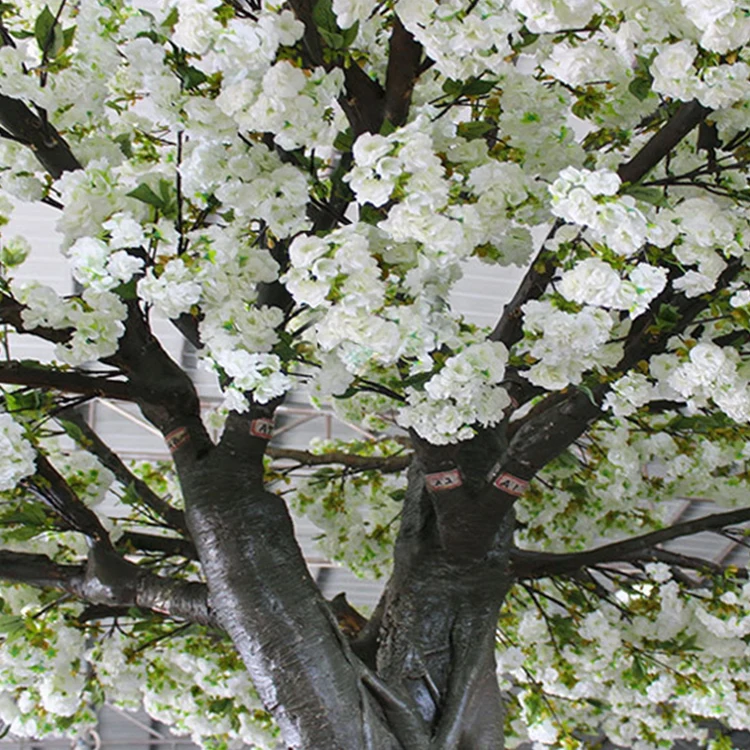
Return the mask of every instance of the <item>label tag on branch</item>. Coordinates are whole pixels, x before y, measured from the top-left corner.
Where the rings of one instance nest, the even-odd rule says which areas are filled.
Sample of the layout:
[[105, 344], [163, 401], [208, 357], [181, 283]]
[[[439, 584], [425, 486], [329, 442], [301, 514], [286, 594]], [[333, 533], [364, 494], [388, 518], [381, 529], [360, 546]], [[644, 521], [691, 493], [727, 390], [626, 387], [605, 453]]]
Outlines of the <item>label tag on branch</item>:
[[179, 427], [167, 434], [165, 438], [166, 444], [171, 454], [173, 454], [190, 440], [190, 436], [186, 427]]
[[462, 486], [462, 479], [458, 468], [451, 470], [426, 474], [425, 477], [425, 482], [428, 489], [434, 492], [438, 492], [452, 490]]
[[509, 473], [503, 472], [492, 481], [492, 485], [499, 490], [506, 493], [517, 497], [522, 495], [527, 489], [529, 484], [526, 480], [516, 477]]
[[274, 422], [272, 418], [257, 418], [250, 421], [250, 434], [255, 437], [267, 440], [272, 439]]

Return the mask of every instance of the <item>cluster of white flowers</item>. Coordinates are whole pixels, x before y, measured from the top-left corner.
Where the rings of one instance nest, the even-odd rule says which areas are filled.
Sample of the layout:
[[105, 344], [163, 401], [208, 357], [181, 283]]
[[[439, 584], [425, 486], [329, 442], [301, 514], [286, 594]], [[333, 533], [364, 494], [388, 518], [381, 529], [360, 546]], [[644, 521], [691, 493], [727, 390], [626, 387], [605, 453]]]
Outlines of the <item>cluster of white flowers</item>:
[[147, 649], [138, 649], [138, 638], [147, 641], [153, 636], [120, 627], [98, 631], [94, 625], [88, 633], [76, 626], [75, 619], [81, 605], [67, 605], [50, 609], [40, 595], [27, 587], [2, 587], [4, 642], [0, 644], [0, 674], [4, 686], [0, 694], [0, 718], [15, 736], [41, 738], [51, 735], [81, 736], [98, 721], [94, 709], [103, 696], [110, 704], [130, 710], [144, 708], [151, 716], [172, 726], [176, 731], [190, 734], [194, 742], [208, 748], [218, 742], [241, 742], [263, 750], [275, 747], [274, 731], [238, 658], [228, 645], [201, 633], [160, 639]]
[[460, 0], [439, 1], [433, 0], [400, 0], [398, 4], [398, 14], [404, 25], [422, 45], [441, 73], [449, 78], [462, 79], [480, 75], [486, 70], [498, 69], [510, 51], [509, 36], [520, 28], [521, 24], [504, 0], [479, 0], [468, 14], [463, 4]]
[[525, 17], [525, 26], [534, 33], [547, 33], [559, 31], [564, 29], [584, 27], [595, 13], [601, 10], [601, 5], [595, 0], [576, 0], [572, 2], [561, 0], [511, 0], [510, 6]]
[[283, 164], [278, 156], [262, 144], [243, 145], [235, 136], [224, 141], [202, 138], [187, 146], [185, 159], [179, 167], [185, 193], [199, 205], [205, 205], [212, 194], [228, 209], [232, 209], [240, 218], [265, 221], [277, 237], [290, 236], [310, 227], [304, 209], [308, 198], [308, 182], [303, 172], [288, 164]]
[[705, 407], [710, 399], [730, 417], [740, 423], [750, 421], [750, 382], [739, 370], [741, 363], [738, 353], [733, 348], [721, 347], [711, 342], [703, 342], [690, 349], [687, 360], [673, 368], [666, 378], [667, 384], [683, 398], [687, 400], [690, 407], [694, 409]]
[[611, 315], [599, 308], [585, 305], [580, 312], [574, 313], [558, 310], [550, 301], [530, 301], [523, 306], [525, 339], [520, 343], [519, 350], [534, 358], [534, 364], [523, 374], [534, 384], [550, 390], [559, 390], [570, 384], [580, 383], [584, 372], [591, 369], [611, 366], [617, 363], [621, 355], [621, 346], [609, 343], [614, 323]]
[[35, 472], [35, 451], [24, 435], [22, 427], [7, 413], [0, 413], [0, 491], [13, 489], [20, 480]]
[[88, 690], [89, 682], [85, 658], [86, 646], [85, 635], [67, 621], [65, 614], [55, 608], [43, 618], [34, 618], [35, 614], [44, 606], [38, 593], [29, 588], [6, 586], [2, 590], [6, 637], [0, 648], [0, 671], [3, 687], [0, 697], [0, 717], [14, 735], [24, 737], [41, 737], [60, 734], [73, 725], [74, 733], [95, 725], [96, 717], [90, 706], [92, 695]]
[[[512, 689], [508, 746], [513, 747], [532, 740], [536, 747], [583, 747], [573, 732], [605, 733], [614, 744], [637, 748], [654, 747], [654, 736], [671, 743], [681, 739], [706, 742], [709, 734], [696, 719], [719, 722], [733, 729], [748, 729], [750, 694], [747, 689], [747, 624], [750, 611], [750, 585], [733, 587], [725, 591], [703, 588], [684, 594], [665, 564], [648, 564], [645, 582], [617, 592], [615, 603], [600, 601], [582, 605], [579, 590], [541, 586], [536, 600], [518, 595], [503, 620], [503, 640], [514, 644], [498, 653], [498, 667], [504, 687]], [[660, 643], [658, 656], [652, 656], [651, 643]]]
[[[705, 106], [718, 109], [729, 107], [746, 98], [746, 82], [750, 68], [746, 63], [722, 64], [707, 68], [701, 77], [693, 66], [698, 50], [691, 41], [684, 40], [664, 46], [651, 64], [650, 70], [654, 78], [653, 89], [660, 94], [685, 101], [689, 101], [696, 98]], [[745, 32], [750, 39], [750, 26], [746, 26]]]
[[423, 437], [433, 444], [442, 444], [458, 442], [472, 437], [475, 433], [473, 425], [489, 426], [496, 423], [502, 419], [504, 409], [511, 403], [508, 393], [500, 384], [504, 376], [508, 352], [501, 342], [485, 342], [469, 346], [447, 360], [442, 369], [425, 384], [423, 392], [412, 388], [408, 389], [408, 406], [400, 411], [397, 422], [405, 427], [412, 427]]
[[225, 113], [233, 118], [240, 128], [273, 132], [275, 141], [281, 147], [289, 150], [301, 147], [316, 148], [331, 146], [337, 133], [345, 128], [345, 118], [337, 100], [344, 81], [343, 71], [336, 67], [328, 73], [323, 67], [310, 71], [305, 71], [285, 61], [277, 63], [268, 69], [262, 80], [260, 91], [238, 85], [224, 90], [217, 103]]
[[279, 397], [292, 388], [293, 382], [290, 377], [283, 372], [280, 358], [276, 354], [252, 353], [242, 349], [226, 349], [213, 352], [213, 357], [217, 364], [232, 380], [232, 384], [226, 390], [227, 403], [225, 407], [241, 412], [247, 410], [248, 404], [241, 392], [252, 391], [254, 399], [260, 403], [266, 403], [274, 398]]
[[590, 228], [594, 239], [603, 242], [620, 255], [631, 256], [641, 248], [646, 241], [658, 247], [666, 247], [677, 237], [678, 229], [674, 222], [658, 214], [647, 215], [632, 196], [616, 196], [621, 186], [621, 180], [615, 172], [605, 169], [593, 171], [568, 167], [561, 171], [549, 190], [552, 197], [551, 206], [552, 214], [576, 225]]
[[113, 355], [117, 349], [119, 339], [124, 331], [123, 321], [127, 314], [127, 308], [116, 294], [106, 291], [96, 291], [91, 288], [84, 290], [81, 296], [68, 299], [60, 298], [52, 288], [33, 282], [14, 283], [13, 290], [16, 298], [26, 306], [22, 312], [23, 325], [30, 330], [42, 326], [58, 329], [72, 328], [70, 341], [56, 345], [56, 356], [63, 362], [70, 365], [80, 365]]
[[135, 274], [140, 272], [144, 264], [143, 259], [133, 256], [123, 249], [110, 254], [110, 248], [104, 241], [90, 237], [82, 237], [73, 244], [68, 252], [71, 262], [71, 272], [76, 280], [98, 292], [111, 290], [121, 284], [129, 281]]
[[558, 288], [561, 294], [568, 299], [579, 303], [629, 311], [631, 319], [646, 311], [649, 304], [665, 287], [667, 279], [666, 269], [655, 267], [645, 263], [637, 264], [624, 280], [607, 262], [595, 257], [578, 262], [574, 268], [563, 273]]

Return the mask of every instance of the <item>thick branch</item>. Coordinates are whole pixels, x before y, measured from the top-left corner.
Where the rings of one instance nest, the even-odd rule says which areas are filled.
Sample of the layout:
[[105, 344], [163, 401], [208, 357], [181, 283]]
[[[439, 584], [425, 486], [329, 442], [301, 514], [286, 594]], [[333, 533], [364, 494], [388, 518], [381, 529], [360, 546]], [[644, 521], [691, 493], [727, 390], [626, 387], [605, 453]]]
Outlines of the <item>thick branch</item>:
[[113, 553], [99, 549], [91, 553], [87, 565], [60, 565], [44, 555], [0, 550], [0, 579], [42, 588], [50, 588], [58, 590], [95, 605], [106, 605], [108, 609], [136, 607], [210, 626], [217, 625], [208, 603], [206, 585], [199, 583], [165, 578], [140, 570], [138, 566], [123, 559]]
[[372, 79], [355, 63], [344, 66], [342, 60], [338, 60], [334, 63], [326, 63], [323, 48], [323, 44], [312, 16], [314, 0], [290, 0], [290, 4], [297, 17], [306, 26], [303, 39], [308, 64], [322, 65], [329, 69], [336, 66], [342, 67], [345, 78], [345, 95], [340, 98], [340, 103], [348, 119], [355, 137], [364, 132], [378, 133], [383, 121], [383, 108], [385, 93], [380, 85]]
[[59, 565], [44, 555], [0, 550], [0, 579], [17, 583], [22, 583], [40, 588], [51, 588], [73, 594], [77, 590], [73, 583], [83, 572], [83, 566], [77, 565]]
[[407, 118], [414, 86], [418, 78], [423, 49], [410, 32], [406, 30], [397, 15], [394, 15], [394, 23], [390, 40], [385, 93], [385, 118], [397, 127], [404, 124]]
[[[681, 106], [665, 125], [644, 146], [634, 157], [619, 167], [618, 174], [624, 183], [634, 183], [639, 181], [677, 146], [681, 140], [701, 122], [710, 111], [694, 100]], [[540, 298], [557, 271], [557, 265], [551, 257], [546, 257], [544, 246], [535, 259], [510, 302], [505, 306], [502, 316], [489, 338], [494, 341], [501, 341], [509, 348], [522, 338], [521, 308], [527, 301]], [[551, 231], [552, 235], [562, 223], [558, 221]]]
[[77, 428], [71, 434], [84, 449], [96, 456], [102, 464], [112, 472], [121, 484], [134, 490], [140, 500], [151, 510], [164, 520], [168, 525], [184, 534], [189, 535], [183, 512], [174, 508], [152, 490], [144, 480], [132, 473], [119, 457], [98, 435], [88, 424], [81, 413], [71, 409], [66, 409], [57, 416], [64, 423], [70, 423]]
[[55, 390], [95, 397], [100, 397], [130, 401], [134, 399], [132, 391], [127, 382], [92, 375], [76, 370], [62, 370], [35, 362], [19, 361], [0, 362], [0, 383], [25, 385], [30, 387]]
[[51, 508], [68, 524], [75, 530], [87, 536], [91, 540], [105, 547], [111, 547], [108, 535], [96, 514], [78, 498], [66, 481], [52, 465], [45, 456], [38, 454], [36, 461], [37, 472], [30, 480], [26, 480], [23, 484], [40, 500]]
[[44, 327], [39, 327], [31, 329], [26, 328], [23, 322], [21, 314], [26, 307], [11, 296], [4, 294], [0, 294], [0, 321], [13, 327], [17, 332], [32, 335], [54, 343], [64, 343], [70, 340], [71, 334], [71, 329], [56, 329]]
[[193, 560], [198, 560], [197, 552], [192, 543], [185, 539], [174, 537], [159, 536], [138, 532], [124, 532], [117, 541], [116, 545], [118, 549], [124, 548], [128, 551], [137, 550], [144, 552], [151, 552]]
[[125, 331], [120, 338], [118, 352], [104, 362], [119, 367], [126, 375], [143, 415], [167, 437], [179, 431], [179, 451], [174, 442], [170, 445], [176, 460], [181, 461], [207, 454], [213, 445], [202, 422], [200, 410], [200, 402], [193, 382], [180, 366], [173, 360], [154, 336], [145, 317], [136, 301], [129, 301]]
[[[515, 578], [536, 578], [574, 573], [584, 567], [590, 567], [602, 563], [627, 561], [644, 554], [653, 547], [671, 540], [707, 531], [714, 531], [750, 521], [750, 507], [737, 510], [716, 514], [684, 522], [640, 536], [598, 547], [581, 553], [562, 554], [539, 553], [514, 550], [512, 554], [513, 569]], [[705, 565], [710, 566], [710, 560]]]
[[16, 140], [30, 147], [37, 159], [47, 172], [57, 179], [66, 171], [74, 171], [83, 167], [73, 154], [68, 145], [59, 133], [48, 121], [44, 112], [39, 110], [35, 115], [24, 102], [0, 94], [0, 126]]
[[680, 141], [708, 116], [711, 111], [696, 100], [686, 103], [682, 104], [670, 119], [643, 147], [633, 158], [619, 167], [617, 171], [623, 183], [636, 183], [644, 177], [668, 154], [678, 145]]

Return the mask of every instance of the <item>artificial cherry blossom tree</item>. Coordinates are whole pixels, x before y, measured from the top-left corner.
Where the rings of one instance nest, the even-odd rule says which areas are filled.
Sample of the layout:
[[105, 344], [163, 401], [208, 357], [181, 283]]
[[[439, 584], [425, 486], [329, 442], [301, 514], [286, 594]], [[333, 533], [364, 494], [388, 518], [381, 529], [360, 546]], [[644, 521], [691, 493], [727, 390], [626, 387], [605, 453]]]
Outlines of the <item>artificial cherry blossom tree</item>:
[[[119, 0], [26, 0], [0, 5], [0, 185], [8, 196], [57, 208], [62, 245], [80, 292], [70, 296], [13, 278], [26, 253], [24, 239], [2, 236], [0, 314], [6, 331], [0, 440], [2, 619], [0, 717], [17, 735], [81, 734], [101, 701], [145, 709], [212, 748], [243, 744], [331, 750], [482, 750], [531, 742], [574, 749], [601, 737], [637, 748], [661, 747], [687, 737], [731, 748], [731, 731], [750, 727], [750, 588], [746, 571], [681, 554], [665, 543], [708, 529], [743, 544], [750, 508], [748, 473], [750, 291], [747, 286], [750, 10], [738, 0], [315, 0], [165, 0], [130, 4]], [[134, 402], [163, 435], [174, 463], [126, 465], [92, 430], [75, 407], [94, 397]], [[318, 524], [325, 553], [362, 574], [388, 577], [381, 602], [365, 619], [341, 597], [326, 602], [309, 574], [293, 534], [289, 506]], [[305, 452], [269, 446], [275, 411], [292, 388], [304, 386], [317, 404], [382, 436], [369, 442], [320, 442]], [[472, 326], [451, 308], [451, 290], [470, 258], [529, 269], [492, 330]], [[149, 324], [156, 311], [169, 318], [216, 374], [226, 399], [217, 413], [203, 415], [192, 380], [167, 354]], [[668, 525], [670, 499], [709, 496], [725, 507], [704, 519]], [[14, 360], [11, 331], [55, 344], [53, 363]], [[115, 521], [103, 512], [120, 499]]]

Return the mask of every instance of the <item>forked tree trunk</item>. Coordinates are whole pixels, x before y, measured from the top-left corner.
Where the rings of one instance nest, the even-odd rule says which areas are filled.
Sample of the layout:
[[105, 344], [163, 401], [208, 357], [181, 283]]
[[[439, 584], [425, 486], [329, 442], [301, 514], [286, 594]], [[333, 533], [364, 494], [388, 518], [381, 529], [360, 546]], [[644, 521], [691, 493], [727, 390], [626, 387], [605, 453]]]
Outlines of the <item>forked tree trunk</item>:
[[213, 613], [230, 634], [264, 702], [280, 726], [287, 747], [308, 750], [474, 750], [503, 747], [502, 709], [495, 671], [494, 646], [498, 611], [509, 585], [508, 557], [512, 536], [512, 513], [492, 512], [495, 528], [489, 528], [486, 502], [473, 489], [486, 472], [486, 466], [462, 470], [467, 475], [461, 488], [429, 493], [421, 465], [412, 467], [396, 553], [395, 570], [373, 618], [354, 643], [341, 634], [331, 611], [308, 572], [283, 501], [262, 487], [260, 440], [248, 436], [246, 422], [231, 418], [221, 445], [202, 458], [180, 449], [176, 456], [186, 501], [187, 516], [209, 585]]

